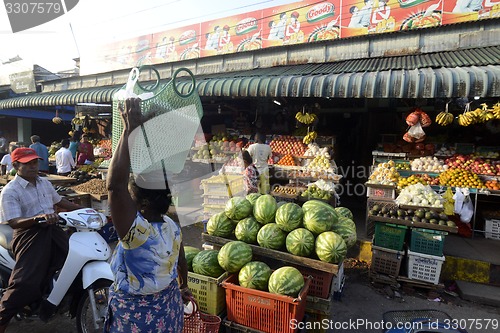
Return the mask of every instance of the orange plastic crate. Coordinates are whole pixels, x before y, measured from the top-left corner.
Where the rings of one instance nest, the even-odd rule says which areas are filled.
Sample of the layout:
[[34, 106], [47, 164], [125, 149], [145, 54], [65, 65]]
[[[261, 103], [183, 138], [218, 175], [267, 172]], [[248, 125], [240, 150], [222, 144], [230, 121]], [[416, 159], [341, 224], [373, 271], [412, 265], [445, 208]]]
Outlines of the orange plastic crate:
[[306, 279], [309, 275], [313, 278], [309, 287], [308, 296], [320, 297], [325, 299], [329, 297], [332, 282], [335, 275], [332, 273], [321, 271], [308, 267], [296, 265], [291, 265], [298, 269]]
[[237, 275], [233, 274], [221, 283], [226, 291], [226, 301], [227, 319], [241, 325], [251, 328], [270, 333], [293, 333], [298, 331], [291, 328], [289, 324], [292, 320], [296, 320], [297, 323], [303, 320], [305, 312], [306, 303], [306, 299], [311, 281], [309, 278], [305, 280], [305, 284], [298, 297], [296, 298], [271, 293], [239, 286]]

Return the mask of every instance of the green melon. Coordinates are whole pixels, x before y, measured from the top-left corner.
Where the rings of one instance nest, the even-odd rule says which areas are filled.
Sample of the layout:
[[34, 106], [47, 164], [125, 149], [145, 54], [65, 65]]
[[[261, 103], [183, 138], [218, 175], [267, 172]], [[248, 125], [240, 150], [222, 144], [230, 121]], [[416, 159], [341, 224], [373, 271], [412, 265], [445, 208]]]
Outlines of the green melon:
[[234, 225], [232, 221], [226, 216], [225, 212], [220, 212], [210, 217], [210, 218], [207, 224], [207, 234], [220, 237], [229, 237], [232, 233], [234, 229]]
[[257, 235], [257, 241], [260, 246], [266, 248], [278, 250], [282, 248], [285, 245], [286, 235], [277, 225], [276, 223], [269, 223], [261, 227]]
[[257, 234], [261, 227], [261, 225], [257, 222], [253, 216], [250, 216], [238, 222], [235, 229], [235, 237], [239, 240], [251, 244], [257, 244]]
[[193, 259], [193, 272], [197, 274], [208, 276], [216, 278], [220, 277], [224, 273], [224, 269], [219, 265], [218, 258], [218, 250], [203, 250], [198, 253]]
[[242, 197], [233, 197], [228, 200], [225, 206], [225, 212], [227, 216], [232, 220], [238, 221], [249, 216], [252, 212], [253, 208], [252, 204], [249, 201]]
[[303, 222], [304, 227], [313, 233], [313, 234], [318, 235], [324, 232], [333, 230], [333, 225], [338, 221], [338, 215], [334, 208], [330, 205], [321, 201], [317, 200], [309, 200], [303, 204], [302, 208], [304, 213]]
[[261, 195], [256, 201], [253, 208], [253, 214], [257, 221], [262, 224], [272, 223], [274, 220], [277, 208], [277, 203], [274, 197], [268, 194], [264, 195]]
[[306, 257], [313, 253], [315, 245], [315, 238], [313, 234], [308, 230], [304, 228], [299, 228], [292, 231], [287, 235], [286, 240], [286, 247], [288, 252], [295, 255], [300, 256]]
[[272, 272], [269, 266], [262, 262], [257, 261], [253, 261], [244, 265], [239, 272], [238, 279], [240, 286], [247, 288], [256, 289], [264, 291], [267, 291], [268, 287], [268, 283], [270, 276]]
[[280, 229], [286, 232], [289, 232], [300, 227], [302, 225], [303, 211], [301, 207], [297, 204], [293, 203], [285, 203], [277, 209], [276, 213], [275, 218], [276, 223]]
[[299, 293], [303, 288], [305, 283], [304, 278], [301, 272], [297, 269], [293, 267], [288, 266], [284, 266], [274, 271], [271, 275], [269, 279], [268, 288], [270, 293], [284, 295], [293, 297], [297, 297]]
[[201, 250], [197, 248], [190, 246], [184, 246], [184, 252], [188, 267], [189, 272], [190, 271], [193, 271], [192, 264], [193, 259]]
[[338, 214], [340, 216], [342, 216], [350, 219], [353, 220], [353, 216], [352, 211], [345, 207], [336, 207], [335, 210]]
[[251, 247], [247, 243], [240, 241], [231, 241], [222, 246], [218, 254], [218, 261], [220, 266], [225, 270], [230, 273], [235, 273], [239, 271], [245, 264], [251, 261], [253, 256]]
[[347, 250], [347, 246], [343, 238], [335, 232], [330, 231], [328, 232], [324, 232], [317, 236], [315, 244], [315, 251], [318, 257], [321, 261], [338, 264], [342, 262], [346, 256]]
[[333, 226], [333, 231], [341, 236], [344, 240], [345, 241], [348, 248], [353, 246], [355, 245], [357, 240], [356, 225], [351, 219], [344, 217], [340, 217], [337, 223]]

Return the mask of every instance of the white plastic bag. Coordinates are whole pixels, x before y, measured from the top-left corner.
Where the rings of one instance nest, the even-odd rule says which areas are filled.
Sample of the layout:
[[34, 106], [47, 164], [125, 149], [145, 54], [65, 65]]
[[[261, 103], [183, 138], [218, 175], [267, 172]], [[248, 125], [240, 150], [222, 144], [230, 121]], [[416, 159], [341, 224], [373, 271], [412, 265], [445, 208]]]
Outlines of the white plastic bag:
[[128, 98], [139, 98], [142, 100], [148, 99], [154, 97], [154, 93], [152, 92], [143, 93], [139, 95], [135, 94], [133, 90], [138, 80], [139, 76], [139, 69], [134, 67], [129, 74], [128, 80], [125, 89], [122, 89], [115, 93], [113, 98], [124, 102]]
[[465, 199], [463, 194], [460, 188], [458, 187], [455, 188], [455, 193], [453, 197], [453, 198], [455, 201], [454, 207], [454, 211], [455, 213], [460, 215], [461, 213], [464, 200]]
[[409, 135], [414, 138], [416, 139], [420, 139], [425, 136], [425, 132], [423, 130], [420, 122], [417, 122], [417, 124], [410, 127], [410, 128], [408, 131]]
[[465, 223], [469, 223], [471, 220], [474, 212], [474, 208], [470, 197], [470, 193], [468, 189], [466, 188], [462, 189], [462, 191], [464, 198], [463, 203], [460, 215], [460, 220]]

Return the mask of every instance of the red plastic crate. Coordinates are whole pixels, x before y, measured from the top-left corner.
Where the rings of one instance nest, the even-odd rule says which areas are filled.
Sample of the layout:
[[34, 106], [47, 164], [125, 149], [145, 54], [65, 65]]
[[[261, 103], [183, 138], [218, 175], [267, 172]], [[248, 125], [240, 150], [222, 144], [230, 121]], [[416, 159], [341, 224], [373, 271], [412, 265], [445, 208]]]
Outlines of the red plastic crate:
[[298, 297], [296, 298], [271, 293], [239, 286], [237, 275], [233, 274], [223, 281], [222, 285], [226, 290], [226, 301], [227, 319], [241, 325], [266, 332], [271, 333], [294, 333], [298, 330], [293, 330], [288, 323], [295, 319], [298, 322], [302, 321], [305, 313], [306, 300], [311, 280], [306, 278], [305, 284]]
[[311, 296], [323, 298], [328, 298], [329, 296], [332, 282], [335, 275], [332, 273], [321, 271], [308, 267], [297, 265], [291, 265], [298, 269], [306, 279], [309, 275], [313, 278], [309, 287], [308, 296]]

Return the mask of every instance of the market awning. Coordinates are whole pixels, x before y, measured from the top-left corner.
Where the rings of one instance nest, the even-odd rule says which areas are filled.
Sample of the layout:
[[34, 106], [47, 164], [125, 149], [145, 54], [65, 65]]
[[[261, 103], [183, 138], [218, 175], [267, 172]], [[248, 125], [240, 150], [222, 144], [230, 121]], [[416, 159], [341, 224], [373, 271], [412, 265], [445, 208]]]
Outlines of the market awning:
[[111, 87], [102, 87], [89, 89], [69, 90], [51, 93], [44, 93], [32, 94], [8, 99], [0, 100], [0, 109], [11, 109], [31, 107], [54, 106], [64, 106], [69, 105], [73, 106], [79, 103], [110, 103], [112, 99], [113, 94], [120, 89], [121, 86], [115, 86]]
[[[242, 75], [221, 75], [204, 78], [197, 78], [197, 86], [200, 96], [255, 97], [308, 97], [351, 98], [444, 98], [481, 96], [496, 97], [500, 96], [500, 66], [496, 65], [483, 66], [460, 67], [450, 68], [424, 68], [358, 72], [297, 74], [276, 74], [274, 69], [268, 69], [267, 73]], [[183, 82], [179, 84], [180, 93], [187, 93], [190, 89], [189, 82]]]
[[[200, 96], [253, 97], [305, 97], [358, 98], [428, 98], [481, 97], [500, 97], [500, 46], [482, 48], [403, 56], [347, 60], [328, 63], [295, 65], [253, 69], [245, 71], [221, 73], [196, 77], [197, 87]], [[73, 105], [80, 103], [110, 103], [113, 95], [121, 86], [62, 91], [55, 93], [41, 93], [0, 100], [0, 109], [44, 106]], [[178, 90], [185, 95], [191, 88], [191, 81], [179, 79]]]

